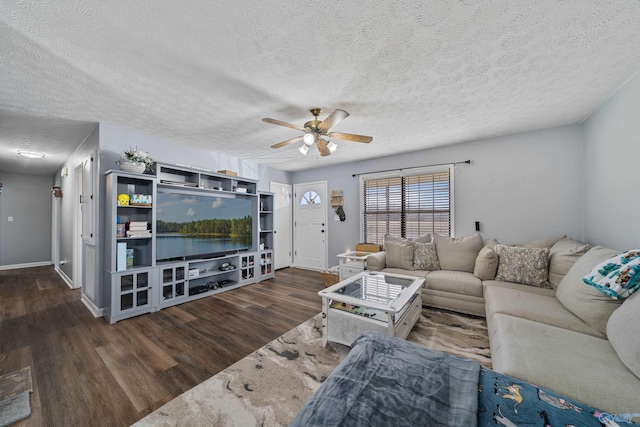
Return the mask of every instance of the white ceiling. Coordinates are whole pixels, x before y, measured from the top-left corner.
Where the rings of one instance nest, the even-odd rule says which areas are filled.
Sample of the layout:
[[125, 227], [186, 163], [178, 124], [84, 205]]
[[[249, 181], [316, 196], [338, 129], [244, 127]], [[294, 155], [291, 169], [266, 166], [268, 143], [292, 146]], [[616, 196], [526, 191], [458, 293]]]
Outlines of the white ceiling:
[[[143, 131], [169, 140], [293, 171], [471, 140], [579, 122], [583, 120], [640, 68], [640, 1], [632, 0], [381, 1], [369, 2], [278, 0], [269, 2], [188, 0], [178, 2], [70, 0], [54, 2], [0, 2], [0, 171], [23, 171], [14, 153], [19, 146], [46, 151], [50, 162], [40, 170], [51, 174], [100, 121]], [[308, 108], [323, 107], [322, 118], [338, 107], [352, 115], [331, 130], [374, 136], [371, 145], [338, 141], [338, 152], [320, 159], [313, 150], [304, 158], [296, 149], [299, 143], [275, 150], [270, 145], [299, 135], [298, 131], [262, 122], [260, 118], [269, 117], [300, 125], [312, 118]], [[141, 147], [153, 154], [153, 147]]]

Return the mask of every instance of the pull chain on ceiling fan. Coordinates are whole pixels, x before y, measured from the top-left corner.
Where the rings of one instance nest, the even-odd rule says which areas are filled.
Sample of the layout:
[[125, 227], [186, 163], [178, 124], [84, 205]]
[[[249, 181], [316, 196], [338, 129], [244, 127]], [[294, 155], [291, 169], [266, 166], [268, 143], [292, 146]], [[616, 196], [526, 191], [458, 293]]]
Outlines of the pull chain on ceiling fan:
[[337, 149], [337, 145], [333, 141], [329, 141], [324, 138], [332, 138], [354, 142], [369, 143], [374, 139], [372, 137], [360, 135], [336, 132], [328, 132], [330, 128], [349, 116], [346, 111], [338, 109], [335, 110], [321, 122], [318, 117], [322, 111], [320, 108], [313, 108], [309, 110], [315, 118], [305, 123], [303, 127], [278, 120], [269, 118], [261, 119], [265, 122], [287, 127], [304, 132], [304, 135], [292, 138], [273, 145], [272, 148], [278, 148], [301, 141], [304, 143], [297, 149], [305, 156], [308, 152], [310, 147], [315, 143], [322, 157], [323, 156], [328, 156]]

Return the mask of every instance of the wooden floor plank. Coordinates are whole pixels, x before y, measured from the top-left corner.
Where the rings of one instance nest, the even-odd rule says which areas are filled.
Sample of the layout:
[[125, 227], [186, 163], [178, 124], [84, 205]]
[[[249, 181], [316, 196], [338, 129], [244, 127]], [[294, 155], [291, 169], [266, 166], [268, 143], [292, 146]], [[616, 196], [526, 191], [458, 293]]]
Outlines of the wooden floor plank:
[[321, 300], [316, 293], [325, 286], [318, 272], [291, 268], [278, 270], [275, 278], [109, 325], [103, 318], [94, 318], [80, 301], [81, 291], [70, 289], [51, 267], [32, 268], [0, 271], [0, 373], [31, 366], [34, 390], [30, 397], [32, 415], [14, 426], [73, 425], [128, 426], [171, 399], [195, 386], [280, 335], [321, 311]]
[[[136, 409], [138, 411], [142, 411], [147, 408], [151, 407], [157, 402], [166, 397], [168, 393], [163, 387], [146, 369], [127, 347], [114, 343], [96, 348], [96, 350], [115, 379]], [[146, 385], [146, 387], [140, 388], [141, 383]]]
[[138, 326], [140, 322], [137, 318], [120, 322], [117, 326], [121, 334], [121, 339], [133, 352], [144, 367], [152, 374], [156, 375], [175, 366], [176, 364], [175, 360], [144, 334]]

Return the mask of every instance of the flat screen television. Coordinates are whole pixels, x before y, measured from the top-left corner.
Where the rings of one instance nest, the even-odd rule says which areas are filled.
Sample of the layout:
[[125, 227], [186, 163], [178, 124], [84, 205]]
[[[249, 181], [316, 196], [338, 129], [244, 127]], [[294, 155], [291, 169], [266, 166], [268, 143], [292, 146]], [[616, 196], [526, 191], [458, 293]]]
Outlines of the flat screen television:
[[254, 200], [249, 197], [236, 196], [222, 197], [212, 194], [207, 195], [183, 192], [163, 191], [157, 192], [156, 209], [156, 261], [167, 260], [209, 258], [251, 249], [253, 245], [253, 224]]

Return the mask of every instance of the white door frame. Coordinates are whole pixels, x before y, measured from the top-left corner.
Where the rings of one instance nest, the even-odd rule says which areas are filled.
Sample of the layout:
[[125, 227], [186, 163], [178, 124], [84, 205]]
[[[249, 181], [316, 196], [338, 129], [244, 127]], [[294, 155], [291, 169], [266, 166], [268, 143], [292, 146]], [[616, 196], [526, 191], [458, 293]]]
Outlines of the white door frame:
[[[273, 208], [274, 216], [274, 229], [275, 263], [274, 268], [277, 269], [289, 267], [293, 264], [293, 214], [292, 210], [293, 202], [293, 197], [292, 185], [275, 182], [270, 182], [270, 190], [274, 195], [274, 204]], [[288, 199], [288, 208], [280, 206], [278, 201], [282, 198]], [[283, 239], [286, 243], [285, 247], [282, 245]], [[286, 231], [287, 236], [283, 237]]]
[[72, 206], [73, 216], [73, 256], [72, 276], [73, 288], [80, 288], [82, 285], [83, 269], [83, 261], [82, 250], [83, 246], [81, 232], [82, 234], [82, 216], [80, 199], [82, 194], [83, 182], [82, 174], [83, 172], [83, 167], [82, 163], [75, 168], [73, 179], [73, 199]]
[[296, 266], [296, 252], [298, 248], [296, 247], [297, 217], [297, 213], [298, 199], [304, 191], [303, 189], [308, 186], [315, 185], [321, 185], [323, 188], [324, 198], [323, 205], [323, 218], [325, 238], [324, 239], [324, 265], [321, 269], [326, 269], [328, 260], [328, 242], [329, 238], [328, 223], [328, 215], [327, 210], [329, 205], [328, 188], [328, 182], [325, 180], [321, 181], [309, 182], [294, 184], [293, 197], [293, 216], [294, 214], [293, 249], [294, 253], [293, 260], [293, 266]]

